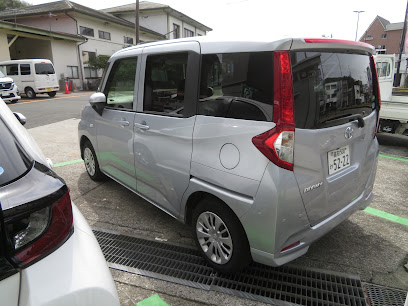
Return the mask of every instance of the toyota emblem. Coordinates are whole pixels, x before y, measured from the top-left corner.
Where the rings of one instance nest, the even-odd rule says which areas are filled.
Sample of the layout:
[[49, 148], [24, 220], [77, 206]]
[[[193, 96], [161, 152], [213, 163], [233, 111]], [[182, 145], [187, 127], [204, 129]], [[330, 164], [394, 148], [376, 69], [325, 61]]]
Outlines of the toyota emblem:
[[347, 127], [346, 131], [345, 129], [345, 134], [344, 134], [346, 139], [351, 139], [353, 136], [354, 131], [352, 127]]

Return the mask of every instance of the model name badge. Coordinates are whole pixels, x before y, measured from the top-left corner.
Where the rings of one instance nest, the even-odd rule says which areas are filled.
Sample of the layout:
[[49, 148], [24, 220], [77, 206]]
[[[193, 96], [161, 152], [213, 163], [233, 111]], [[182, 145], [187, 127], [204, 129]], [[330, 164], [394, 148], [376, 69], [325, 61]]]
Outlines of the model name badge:
[[308, 187], [304, 189], [304, 193], [306, 193], [314, 189], [316, 189], [323, 185], [323, 182], [319, 182], [321, 183], [318, 183], [309, 187]]

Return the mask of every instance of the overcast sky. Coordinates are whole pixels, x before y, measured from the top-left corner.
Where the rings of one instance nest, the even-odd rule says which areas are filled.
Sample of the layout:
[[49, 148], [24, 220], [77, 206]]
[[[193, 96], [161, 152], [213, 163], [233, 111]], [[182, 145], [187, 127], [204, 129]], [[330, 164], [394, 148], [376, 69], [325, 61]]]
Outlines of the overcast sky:
[[[286, 37], [322, 37], [322, 35], [339, 39], [345, 39], [354, 40], [356, 34], [357, 14], [352, 11], [366, 11], [360, 15], [358, 38], [361, 36], [374, 19], [378, 15], [392, 22], [403, 22], [407, 3], [403, 0], [389, 0], [385, 1], [375, 0], [340, 0], [336, 1], [324, 0], [289, 0], [283, 1], [267, 0], [158, 0], [153, 2], [166, 4], [213, 29], [209, 35], [219, 38], [225, 38], [274, 40]], [[73, 2], [87, 6], [94, 9], [100, 9], [123, 5], [136, 2], [125, 0], [73, 0]], [[27, 0], [32, 4], [40, 4], [54, 1], [40, 0]]]

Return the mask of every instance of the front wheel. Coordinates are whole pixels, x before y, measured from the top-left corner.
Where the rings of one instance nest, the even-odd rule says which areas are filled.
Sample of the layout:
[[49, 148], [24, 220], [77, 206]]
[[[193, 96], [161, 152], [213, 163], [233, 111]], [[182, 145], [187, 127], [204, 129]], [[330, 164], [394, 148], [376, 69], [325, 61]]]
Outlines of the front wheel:
[[202, 200], [193, 212], [193, 227], [196, 244], [202, 254], [209, 264], [215, 269], [221, 272], [228, 273], [233, 273], [238, 272], [248, 265], [251, 260], [249, 249], [249, 245], [246, 234], [239, 220], [232, 210], [227, 205], [221, 201], [211, 197], [209, 197]]
[[47, 92], [47, 93], [49, 96], [50, 97], [55, 97], [57, 92], [55, 91], [51, 92]]
[[90, 141], [86, 141], [82, 148], [82, 154], [86, 170], [90, 178], [95, 181], [100, 181], [106, 178], [104, 174], [100, 171], [98, 160], [97, 160], [95, 152], [92, 145]]

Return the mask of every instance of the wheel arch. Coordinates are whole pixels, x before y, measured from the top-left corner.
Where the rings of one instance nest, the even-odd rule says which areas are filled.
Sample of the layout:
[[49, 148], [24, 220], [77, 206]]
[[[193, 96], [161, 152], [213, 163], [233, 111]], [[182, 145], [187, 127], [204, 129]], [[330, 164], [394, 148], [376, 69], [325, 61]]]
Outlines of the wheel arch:
[[80, 152], [82, 160], [84, 158], [83, 153], [83, 148], [84, 144], [88, 141], [92, 144], [92, 143], [88, 137], [84, 135], [82, 135], [80, 139]]

